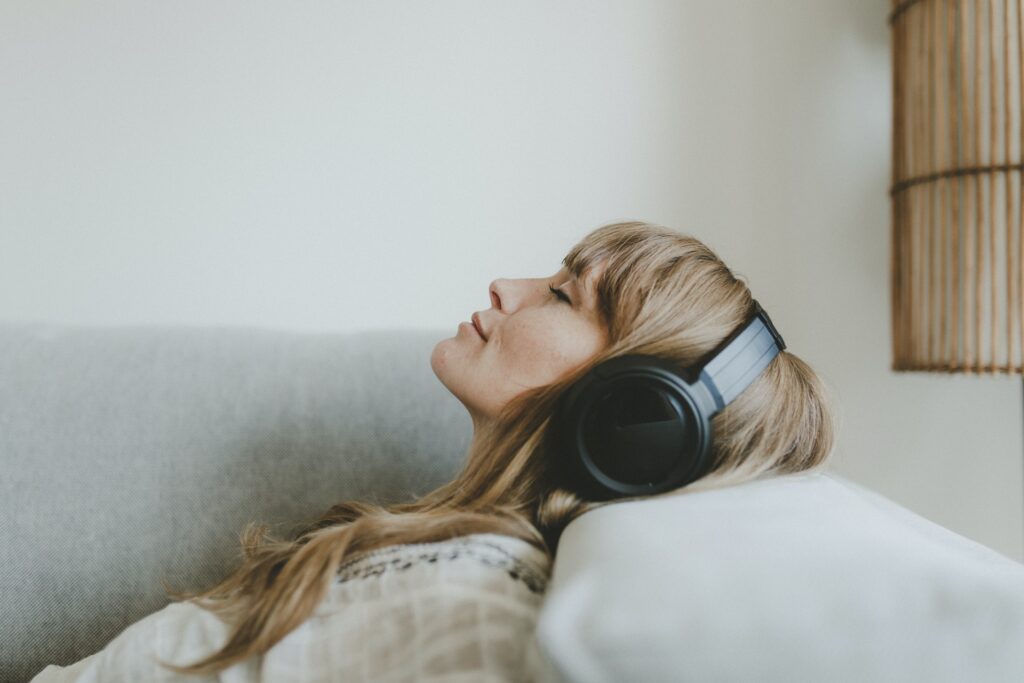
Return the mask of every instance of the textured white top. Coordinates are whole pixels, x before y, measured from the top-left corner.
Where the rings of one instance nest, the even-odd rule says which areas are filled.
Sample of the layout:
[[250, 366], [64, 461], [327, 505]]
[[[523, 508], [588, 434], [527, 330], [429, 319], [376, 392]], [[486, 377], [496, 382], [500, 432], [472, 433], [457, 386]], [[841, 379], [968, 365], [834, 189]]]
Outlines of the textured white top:
[[67, 667], [47, 666], [31, 683], [134, 683], [146, 681], [249, 683], [259, 681], [281, 683], [423, 681], [525, 681], [530, 677], [526, 669], [527, 652], [551, 567], [545, 554], [525, 541], [499, 534], [476, 534], [441, 542], [392, 546], [373, 551], [341, 564], [337, 579], [310, 618], [264, 654], [233, 665], [216, 676], [183, 676], [159, 666], [154, 657], [177, 664], [189, 664], [218, 649], [227, 640], [228, 628], [216, 616], [189, 602], [175, 602], [127, 627], [102, 650]]

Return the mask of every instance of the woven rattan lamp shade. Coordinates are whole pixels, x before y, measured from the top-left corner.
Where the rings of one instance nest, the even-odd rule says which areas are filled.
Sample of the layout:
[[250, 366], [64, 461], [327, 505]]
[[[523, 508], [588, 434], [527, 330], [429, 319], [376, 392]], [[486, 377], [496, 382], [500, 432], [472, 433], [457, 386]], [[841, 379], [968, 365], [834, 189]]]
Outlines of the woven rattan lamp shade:
[[891, 264], [893, 370], [1019, 374], [1024, 364], [1024, 218], [1021, 211], [1024, 90], [1024, 14], [1021, 0], [894, 0], [889, 17], [893, 51], [893, 134]]

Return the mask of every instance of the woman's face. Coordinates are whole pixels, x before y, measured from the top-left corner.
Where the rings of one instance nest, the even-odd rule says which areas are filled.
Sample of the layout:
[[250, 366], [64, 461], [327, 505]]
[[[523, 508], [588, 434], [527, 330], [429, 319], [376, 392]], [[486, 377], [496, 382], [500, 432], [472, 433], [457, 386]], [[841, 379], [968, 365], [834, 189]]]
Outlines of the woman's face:
[[[604, 266], [596, 263], [579, 282], [565, 267], [550, 277], [517, 279], [496, 279], [489, 286], [491, 307], [476, 314], [484, 338], [476, 331], [471, 321], [460, 323], [455, 336], [439, 341], [431, 355], [431, 367], [437, 377], [469, 409], [475, 428], [483, 420], [492, 419], [508, 401], [525, 390], [550, 383], [584, 363], [607, 345], [607, 333], [598, 315], [594, 285]], [[564, 293], [572, 303], [567, 303], [549, 290], [549, 285]]]

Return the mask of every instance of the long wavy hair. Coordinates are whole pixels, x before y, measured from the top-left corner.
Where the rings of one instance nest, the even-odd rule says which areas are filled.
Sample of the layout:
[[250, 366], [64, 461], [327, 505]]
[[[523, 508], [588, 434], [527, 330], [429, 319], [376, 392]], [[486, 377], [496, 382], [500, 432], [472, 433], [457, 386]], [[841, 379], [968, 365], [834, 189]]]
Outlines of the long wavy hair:
[[[412, 502], [385, 505], [356, 501], [339, 502], [288, 540], [272, 537], [266, 525], [252, 522], [241, 532], [242, 564], [210, 589], [186, 594], [163, 584], [170, 598], [190, 601], [218, 615], [232, 630], [221, 650], [185, 667], [163, 662], [164, 667], [185, 674], [211, 674], [268, 650], [309, 617], [332, 584], [341, 561], [392, 544], [433, 542], [486, 531], [513, 536], [527, 541], [554, 558], [563, 528], [582, 513], [614, 501], [591, 502], [557, 485], [555, 430], [551, 420], [559, 397], [597, 363], [625, 354], [650, 354], [687, 366], [699, 361], [753, 314], [753, 298], [747, 284], [733, 273], [711, 249], [695, 238], [655, 224], [633, 221], [604, 225], [587, 234], [564, 258], [562, 264], [579, 279], [596, 263], [606, 264], [596, 283], [599, 312], [608, 333], [609, 345], [591, 359], [550, 384], [525, 391], [507, 404], [496, 418], [480, 428], [456, 478]], [[808, 364], [788, 350], [779, 353], [752, 384], [712, 419], [713, 447], [711, 468], [702, 478], [663, 496], [736, 484], [766, 475], [793, 473], [821, 468], [830, 457], [834, 443], [835, 421], [830, 391]]]

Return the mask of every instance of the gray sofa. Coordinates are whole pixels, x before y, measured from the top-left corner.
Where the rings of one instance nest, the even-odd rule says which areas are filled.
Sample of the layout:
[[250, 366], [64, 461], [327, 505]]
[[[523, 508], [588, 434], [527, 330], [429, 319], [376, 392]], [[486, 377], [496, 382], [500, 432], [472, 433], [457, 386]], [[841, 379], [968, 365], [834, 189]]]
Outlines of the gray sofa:
[[[348, 334], [313, 334], [246, 328], [127, 327], [114, 328], [0, 323], [0, 682], [28, 680], [48, 664], [68, 665], [100, 649], [128, 625], [168, 604], [160, 579], [182, 589], [204, 588], [223, 576], [239, 556], [238, 532], [251, 520], [267, 522], [282, 536], [346, 498], [392, 503], [413, 499], [455, 476], [471, 440], [471, 417], [430, 370], [430, 352], [450, 331], [383, 330]], [[1024, 679], [1024, 566], [829, 473], [774, 477], [732, 487], [607, 506], [579, 518], [565, 529], [529, 652], [539, 682], [726, 680], [772, 683], [894, 681], [1018, 683]]]
[[410, 500], [454, 477], [468, 448], [472, 426], [468, 413], [432, 374], [428, 358], [434, 345], [453, 331], [383, 330], [345, 334], [288, 332], [259, 328], [155, 327], [89, 327], [9, 322], [0, 328], [0, 681], [27, 681], [48, 663], [66, 665], [100, 649], [128, 625], [168, 603], [159, 579], [184, 590], [205, 587], [223, 576], [239, 555], [238, 533], [250, 519], [267, 522], [280, 535], [317, 516], [337, 501], [354, 498], [384, 503]]

